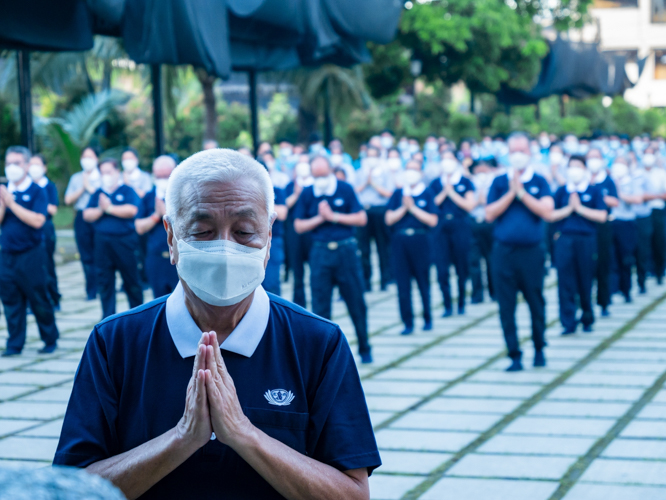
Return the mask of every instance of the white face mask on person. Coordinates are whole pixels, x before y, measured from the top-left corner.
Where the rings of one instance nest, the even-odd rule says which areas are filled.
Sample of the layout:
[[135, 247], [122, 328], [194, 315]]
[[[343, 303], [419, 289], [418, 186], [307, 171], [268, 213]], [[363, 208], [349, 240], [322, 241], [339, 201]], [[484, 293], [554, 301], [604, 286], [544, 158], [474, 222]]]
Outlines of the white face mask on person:
[[226, 240], [186, 242], [182, 240], [177, 240], [178, 256], [177, 268], [179, 276], [199, 299], [208, 304], [215, 306], [230, 306], [238, 303], [247, 297], [263, 282], [265, 275], [264, 261], [268, 250], [268, 244], [260, 249], [245, 246]]
[[101, 176], [101, 181], [103, 189], [107, 191], [114, 188], [116, 185], [118, 181], [118, 179], [117, 175], [111, 174], [104, 174], [102, 175]]
[[442, 172], [446, 175], [449, 175], [453, 173], [457, 170], [458, 166], [458, 162], [455, 160], [450, 158], [446, 158], [441, 161]]
[[523, 170], [529, 165], [530, 161], [530, 156], [522, 152], [513, 152], [515, 153], [510, 153], [508, 159], [511, 166], [518, 170]]
[[158, 178], [154, 180], [156, 192], [156, 197], [163, 200], [165, 199], [166, 192], [168, 184], [169, 178]]
[[295, 167], [295, 173], [297, 178], [301, 178], [301, 179], [309, 177], [311, 175], [311, 171], [309, 163], [305, 162], [299, 162]]
[[386, 166], [387, 166], [389, 170], [394, 172], [399, 170], [402, 166], [402, 160], [399, 158], [391, 157], [386, 160]]
[[93, 158], [87, 157], [83, 157], [85, 158], [81, 158], [80, 162], [81, 166], [84, 171], [89, 172], [97, 168], [98, 164], [97, 160]]
[[31, 164], [29, 167], [28, 173], [32, 180], [36, 182], [40, 181], [44, 176], [45, 174], [45, 169], [42, 165], [36, 164]]
[[321, 177], [315, 177], [313, 183], [316, 196], [325, 193], [329, 189], [331, 185], [335, 180], [335, 176], [331, 173], [330, 175]]
[[422, 179], [422, 173], [414, 169], [406, 169], [402, 174], [405, 187], [406, 186], [412, 187], [419, 183]]
[[623, 178], [628, 175], [629, 171], [629, 167], [623, 163], [614, 163], [611, 167], [611, 174], [612, 178], [618, 180]]
[[133, 159], [130, 159], [122, 161], [122, 166], [124, 171], [130, 173], [134, 172], [137, 168], [139, 164], [138, 160]]
[[604, 167], [604, 161], [600, 158], [591, 158], [587, 160], [587, 164], [588, 170], [593, 173], [597, 173], [601, 171]]
[[576, 166], [572, 166], [567, 169], [567, 181], [574, 185], [578, 185], [584, 180], [586, 176], [586, 172], [584, 168]]
[[655, 165], [657, 159], [655, 155], [650, 153], [643, 155], [642, 162], [643, 166], [650, 168], [651, 167]]
[[5, 175], [9, 182], [16, 183], [24, 177], [25, 173], [24, 169], [20, 165], [16, 164], [9, 164], [5, 166]]

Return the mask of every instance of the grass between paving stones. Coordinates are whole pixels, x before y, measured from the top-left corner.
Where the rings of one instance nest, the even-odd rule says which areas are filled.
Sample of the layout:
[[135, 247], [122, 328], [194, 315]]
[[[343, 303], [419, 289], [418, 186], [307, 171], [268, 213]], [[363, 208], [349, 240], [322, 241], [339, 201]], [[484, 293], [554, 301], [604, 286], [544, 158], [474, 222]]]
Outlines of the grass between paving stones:
[[625, 414], [616, 422], [614, 426], [589, 449], [587, 453], [579, 458], [569, 469], [560, 481], [559, 487], [551, 496], [548, 500], [561, 500], [569, 492], [595, 459], [599, 457], [608, 446], [645, 407], [663, 387], [666, 382], [666, 370], [649, 389], [645, 391], [639, 400], [635, 402]]
[[[429, 474], [426, 479], [405, 494], [401, 500], [413, 500], [418, 498], [437, 482], [458, 462], [465, 456], [476, 451], [480, 447], [518, 418], [524, 415], [533, 407], [540, 402], [550, 393], [565, 382], [573, 375], [586, 366], [614, 343], [635, 327], [642, 319], [666, 299], [666, 292], [642, 309], [630, 320], [609, 337], [603, 340], [586, 356], [580, 360], [567, 370], [563, 372], [550, 383], [546, 385], [512, 412], [506, 415], [498, 422], [462, 449], [457, 452], [448, 460]], [[550, 500], [561, 497], [552, 496]], [[654, 384], [648, 391], [658, 385]], [[569, 480], [574, 478], [573, 472]], [[390, 418], [389, 423], [396, 419]], [[490, 365], [490, 361], [483, 364]], [[444, 392], [438, 389], [437, 393]], [[418, 402], [415, 407], [421, 406]], [[603, 451], [603, 447], [599, 452]]]

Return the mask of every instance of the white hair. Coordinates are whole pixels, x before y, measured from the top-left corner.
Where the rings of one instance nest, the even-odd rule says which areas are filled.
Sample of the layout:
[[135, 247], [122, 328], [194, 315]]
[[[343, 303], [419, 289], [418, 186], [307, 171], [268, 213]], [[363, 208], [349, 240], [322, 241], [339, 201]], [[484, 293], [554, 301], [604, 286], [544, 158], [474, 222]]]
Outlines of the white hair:
[[196, 153], [180, 163], [170, 176], [166, 192], [166, 215], [171, 225], [175, 225], [185, 212], [182, 202], [183, 195], [193, 185], [202, 185], [212, 182], [220, 182], [224, 183], [245, 179], [255, 183], [264, 194], [269, 225], [274, 216], [274, 191], [271, 179], [266, 169], [258, 162], [252, 158], [230, 149], [211, 149]]
[[529, 146], [530, 140], [530, 139], [528, 135], [524, 132], [517, 131], [510, 134], [507, 140], [507, 146], [511, 144], [513, 142], [525, 140], [528, 144]]

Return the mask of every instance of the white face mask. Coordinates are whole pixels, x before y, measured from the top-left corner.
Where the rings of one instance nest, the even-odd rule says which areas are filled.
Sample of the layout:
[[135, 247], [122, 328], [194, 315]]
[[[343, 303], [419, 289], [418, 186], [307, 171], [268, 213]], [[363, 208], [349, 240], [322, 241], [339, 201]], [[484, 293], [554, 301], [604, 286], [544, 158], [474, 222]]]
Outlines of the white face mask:
[[130, 160], [126, 160], [122, 161], [122, 166], [124, 171], [130, 173], [136, 170], [138, 166], [139, 162], [137, 160], [133, 159], [128, 159]]
[[36, 164], [31, 164], [29, 167], [28, 173], [31, 178], [36, 182], [40, 180], [44, 177], [45, 173], [45, 169], [43, 166]]
[[386, 164], [388, 168], [388, 169], [394, 172], [399, 170], [402, 166], [402, 162], [400, 158], [389, 158], [386, 160]]
[[523, 170], [529, 165], [530, 161], [530, 156], [522, 152], [515, 152], [509, 154], [509, 162], [511, 166], [518, 170]]
[[577, 185], [583, 181], [586, 175], [585, 169], [581, 167], [573, 166], [568, 168], [567, 173], [567, 178], [568, 182], [573, 183], [571, 184]]
[[331, 165], [334, 166], [338, 166], [342, 164], [343, 160], [343, 156], [340, 154], [332, 154], [330, 158]]
[[268, 250], [268, 245], [260, 249], [252, 248], [226, 240], [186, 242], [182, 240], [177, 240], [178, 255], [177, 271], [179, 275], [197, 297], [206, 303], [215, 306], [230, 306], [238, 303], [247, 297], [263, 282], [265, 275], [264, 261]]
[[644, 166], [649, 168], [655, 165], [656, 161], [656, 157], [654, 154], [648, 153], [643, 156], [642, 161], [642, 162]]
[[85, 158], [81, 158], [80, 162], [81, 166], [84, 171], [89, 172], [95, 169], [98, 165], [97, 161], [93, 158], [87, 157], [83, 157]]
[[621, 179], [626, 176], [629, 172], [628, 166], [622, 163], [614, 163], [611, 167], [611, 176], [615, 179]]
[[598, 158], [591, 158], [587, 160], [587, 166], [591, 173], [597, 173], [600, 171], [604, 168], [604, 162], [602, 159]]
[[117, 183], [117, 176], [113, 174], [105, 174], [101, 175], [101, 180], [103, 189], [108, 191], [109, 190], [115, 187]]
[[380, 138], [381, 144], [384, 149], [389, 149], [393, 146], [394, 140], [392, 137], [388, 136], [384, 136]]
[[17, 164], [9, 164], [5, 166], [5, 175], [9, 182], [16, 183], [21, 180], [25, 176], [25, 172], [23, 168]]
[[279, 153], [282, 158], [286, 158], [291, 156], [292, 154], [292, 148], [288, 147], [284, 147], [280, 148], [280, 153]]
[[310, 166], [309, 163], [305, 162], [299, 162], [295, 167], [295, 173], [297, 178], [305, 178], [310, 176], [311, 172]]
[[562, 162], [563, 158], [564, 158], [562, 153], [558, 152], [552, 152], [554, 153], [550, 153], [549, 157], [550, 159], [551, 165], [560, 165]]
[[412, 169], [408, 169], [403, 172], [403, 180], [405, 185], [410, 187], [414, 186], [420, 182], [422, 178], [422, 172]]
[[455, 160], [450, 158], [446, 158], [441, 161], [442, 170], [444, 174], [449, 175], [456, 171], [458, 167], [458, 162]]
[[168, 178], [159, 178], [154, 180], [157, 198], [164, 200], [168, 184]]
[[315, 190], [322, 194], [326, 192], [335, 178], [332, 174], [327, 176], [314, 178], [314, 182], [313, 183]]
[[438, 148], [438, 143], [435, 141], [429, 141], [431, 142], [426, 142], [424, 148], [428, 151], [436, 151]]

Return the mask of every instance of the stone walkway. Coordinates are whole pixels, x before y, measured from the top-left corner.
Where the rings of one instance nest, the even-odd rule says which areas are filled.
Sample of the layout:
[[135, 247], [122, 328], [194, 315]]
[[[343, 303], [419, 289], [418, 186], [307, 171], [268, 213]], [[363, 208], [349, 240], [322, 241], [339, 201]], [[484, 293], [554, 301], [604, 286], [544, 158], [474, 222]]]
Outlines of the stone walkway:
[[[414, 335], [402, 338], [395, 289], [367, 294], [375, 364], [359, 367], [384, 464], [370, 479], [372, 499], [569, 500], [664, 500], [666, 493], [666, 290], [650, 282], [647, 295], [637, 297], [634, 303], [613, 305], [611, 318], [599, 319], [594, 333], [560, 338], [554, 276], [549, 276], [547, 292], [548, 368], [531, 369], [532, 351], [528, 337], [529, 318], [526, 306], [520, 304], [518, 316], [526, 352], [524, 372], [509, 374], [502, 370], [507, 366], [496, 305], [489, 303], [468, 307], [468, 315], [436, 320], [433, 331], [421, 332], [418, 325]], [[99, 302], [84, 302], [81, 267], [75, 261], [58, 267], [64, 301], [57, 320], [62, 336], [58, 353], [42, 357], [35, 352], [42, 346], [31, 318], [28, 344], [21, 358], [0, 359], [0, 467], [41, 467], [49, 465], [54, 453], [75, 370], [92, 327], [101, 317]], [[355, 347], [354, 333], [342, 302], [335, 301], [333, 314]], [[2, 317], [0, 344], [4, 346], [7, 331]], [[433, 300], [438, 301], [441, 295], [433, 284]], [[128, 307], [121, 294], [119, 311]]]

